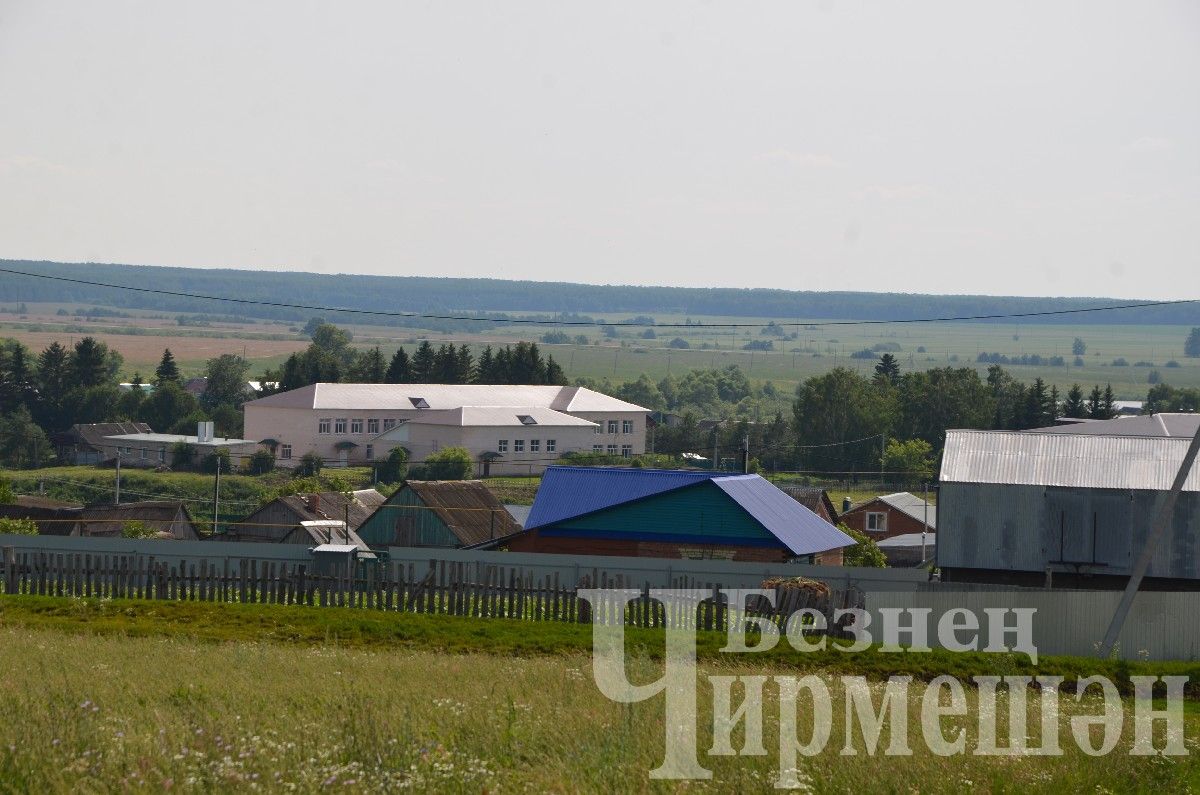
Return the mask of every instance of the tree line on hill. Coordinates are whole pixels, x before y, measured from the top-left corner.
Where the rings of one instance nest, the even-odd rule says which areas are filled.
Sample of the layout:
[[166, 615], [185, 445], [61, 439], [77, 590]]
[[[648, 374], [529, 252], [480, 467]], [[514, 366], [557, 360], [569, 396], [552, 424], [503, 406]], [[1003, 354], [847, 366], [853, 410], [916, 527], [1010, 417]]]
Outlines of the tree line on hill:
[[536, 343], [523, 341], [497, 349], [487, 345], [476, 360], [468, 345], [442, 344], [436, 348], [427, 340], [421, 342], [411, 355], [401, 346], [389, 359], [378, 346], [364, 351], [351, 347], [353, 336], [350, 331], [314, 318], [306, 328], [313, 340], [305, 351], [293, 354], [276, 370], [269, 370], [261, 377], [267, 394], [276, 391], [287, 391], [315, 383], [406, 383], [567, 385], [566, 375], [552, 355], [543, 358]]
[[[397, 308], [415, 312], [507, 318], [510, 307], [560, 317], [565, 313], [627, 313], [713, 315], [736, 317], [855, 319], [885, 317], [904, 320], [934, 316], [967, 316], [1066, 310], [1127, 303], [1116, 299], [822, 292], [768, 289], [622, 286], [460, 278], [309, 273], [0, 260], [4, 267], [28, 272], [127, 285], [153, 284], [168, 291], [232, 296], [277, 306], [227, 303], [182, 295], [168, 296], [0, 273], [0, 294], [10, 301], [99, 304], [174, 312], [252, 314], [256, 317], [304, 322], [306, 311], [277, 303], [309, 304], [316, 295], [329, 305], [384, 313], [371, 322], [436, 330], [477, 331], [491, 324], [480, 320], [457, 321], [394, 316]], [[1089, 315], [1090, 322], [1109, 324], [1200, 324], [1200, 309], [1194, 303], [1132, 309]], [[1078, 323], [1076, 314], [1041, 317], [1042, 324]]]

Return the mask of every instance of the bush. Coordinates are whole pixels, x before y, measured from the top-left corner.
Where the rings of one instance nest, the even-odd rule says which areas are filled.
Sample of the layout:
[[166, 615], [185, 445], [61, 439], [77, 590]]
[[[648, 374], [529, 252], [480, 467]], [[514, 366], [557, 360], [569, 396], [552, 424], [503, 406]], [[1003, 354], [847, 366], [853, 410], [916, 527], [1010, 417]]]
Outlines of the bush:
[[392, 449], [385, 460], [380, 465], [378, 471], [378, 479], [383, 482], [392, 483], [397, 483], [405, 479], [408, 469], [408, 454], [405, 448], [399, 446]]
[[171, 448], [171, 454], [172, 468], [178, 470], [184, 470], [189, 469], [193, 466], [196, 454], [196, 449], [194, 445], [181, 441], [174, 444]]
[[311, 477], [319, 474], [323, 466], [323, 458], [318, 454], [314, 452], [310, 452], [305, 454], [299, 459], [299, 463], [295, 469], [295, 475], [302, 477]]
[[0, 518], [0, 534], [27, 535], [39, 535], [38, 525], [32, 520], [28, 519]]
[[1111, 366], [1118, 367], [1123, 367], [1128, 366], [1127, 360], [1123, 358], [1117, 358], [1112, 361]]
[[462, 480], [470, 478], [472, 474], [474, 463], [469, 451], [461, 447], [447, 447], [427, 457], [425, 462], [426, 480]]
[[690, 343], [686, 340], [677, 336], [669, 342], [668, 346], [675, 349], [690, 349]]
[[121, 537], [128, 539], [145, 539], [157, 537], [157, 532], [140, 520], [130, 520], [123, 523], [121, 530]]
[[244, 465], [244, 469], [247, 474], [254, 475], [262, 475], [267, 474], [273, 471], [275, 467], [275, 457], [270, 451], [264, 450], [258, 450], [248, 458]]
[[231, 474], [230, 454], [227, 448], [217, 448], [202, 459], [200, 468], [203, 472], [211, 474], [216, 473], [219, 469], [222, 473]]
[[1170, 368], [1178, 368], [1181, 366], [1179, 362], [1175, 360], [1170, 360], [1166, 362], [1165, 367]]
[[857, 542], [856, 546], [846, 548], [843, 553], [843, 565], [879, 568], [887, 568], [887, 559], [875, 542], [864, 534], [843, 524], [839, 524], [838, 529], [851, 537]]
[[10, 481], [7, 478], [0, 476], [0, 505], [7, 504], [11, 504], [15, 502], [15, 495], [12, 490]]
[[850, 358], [855, 359], [862, 359], [873, 360], [877, 358], [875, 352], [869, 348], [866, 348], [856, 351], [850, 354]]

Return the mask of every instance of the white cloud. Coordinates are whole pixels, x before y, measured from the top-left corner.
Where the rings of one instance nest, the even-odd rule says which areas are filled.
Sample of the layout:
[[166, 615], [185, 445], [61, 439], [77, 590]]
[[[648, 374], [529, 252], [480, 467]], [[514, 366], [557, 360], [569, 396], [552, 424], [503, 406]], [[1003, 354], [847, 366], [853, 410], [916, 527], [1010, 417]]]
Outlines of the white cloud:
[[844, 165], [830, 155], [822, 153], [799, 152], [783, 149], [777, 149], [755, 157], [758, 160], [772, 162], [782, 162], [797, 168], [837, 168]]
[[1122, 148], [1126, 151], [1140, 153], [1169, 151], [1174, 148], [1173, 142], [1169, 139], [1161, 137], [1147, 136], [1143, 136], [1128, 144]]

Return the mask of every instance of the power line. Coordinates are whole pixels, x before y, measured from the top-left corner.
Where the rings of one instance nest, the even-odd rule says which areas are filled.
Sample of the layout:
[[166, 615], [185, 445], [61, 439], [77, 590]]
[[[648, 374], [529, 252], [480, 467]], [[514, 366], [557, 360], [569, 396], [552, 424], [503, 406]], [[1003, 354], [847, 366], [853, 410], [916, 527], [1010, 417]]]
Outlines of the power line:
[[[410, 312], [395, 312], [299, 304], [227, 297], [100, 282], [54, 275], [33, 273], [4, 268], [0, 268], [0, 273], [60, 281], [69, 283], [178, 297], [251, 305], [398, 318], [459, 321], [543, 326], [642, 327], [650, 324], [522, 318], [503, 318], [460, 315], [445, 315]], [[775, 322], [776, 326], [786, 327], [847, 326], [926, 323], [1008, 319], [1065, 315], [1198, 303], [1200, 299], [1178, 299], [1165, 301], [1141, 302], [1095, 307], [1027, 312], [919, 318], [870, 320], [842, 320], [799, 322]], [[761, 328], [765, 323], [655, 323], [655, 328]]]

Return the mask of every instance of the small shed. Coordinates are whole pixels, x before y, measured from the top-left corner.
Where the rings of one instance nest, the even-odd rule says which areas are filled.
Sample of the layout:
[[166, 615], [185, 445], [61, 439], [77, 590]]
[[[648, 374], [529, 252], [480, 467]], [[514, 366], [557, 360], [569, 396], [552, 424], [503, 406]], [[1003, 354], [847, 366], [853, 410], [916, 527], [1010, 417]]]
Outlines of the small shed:
[[157, 533], [159, 537], [177, 540], [198, 540], [202, 537], [199, 528], [191, 516], [185, 503], [181, 501], [160, 500], [114, 504], [97, 504], [85, 506], [81, 511], [78, 529], [73, 535], [97, 537], [120, 537], [126, 523], [138, 521]]
[[454, 548], [488, 546], [521, 532], [521, 526], [481, 480], [459, 481], [406, 481], [359, 529], [360, 536], [372, 547], [407, 546]]
[[877, 545], [887, 560], [889, 566], [899, 568], [920, 566], [935, 559], [936, 553], [936, 534], [931, 532], [926, 534], [917, 533], [894, 536], [880, 541]]

